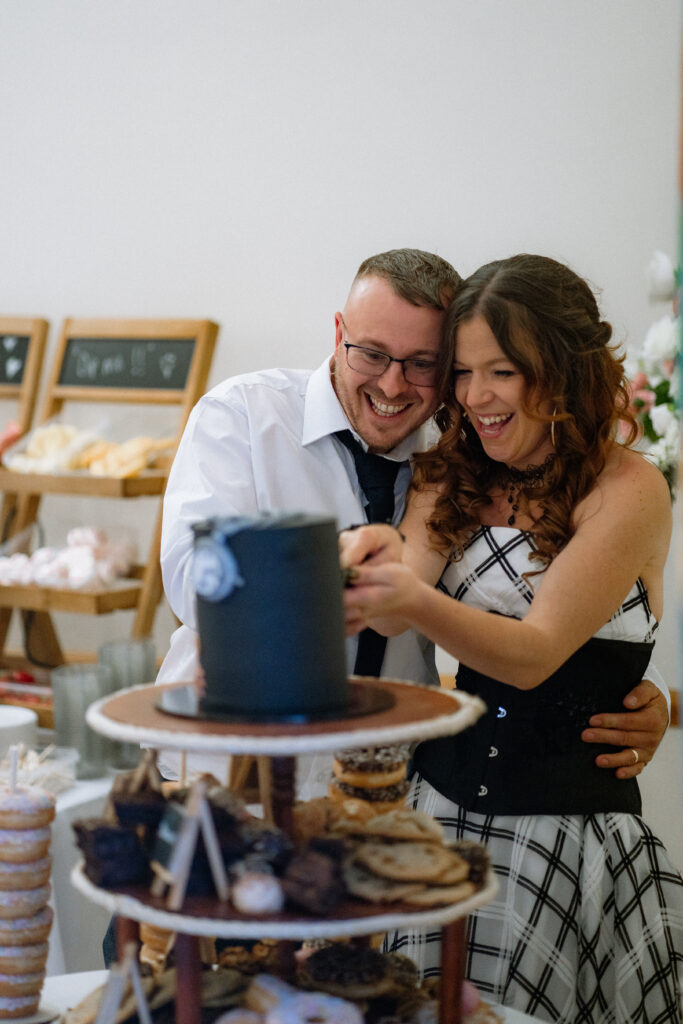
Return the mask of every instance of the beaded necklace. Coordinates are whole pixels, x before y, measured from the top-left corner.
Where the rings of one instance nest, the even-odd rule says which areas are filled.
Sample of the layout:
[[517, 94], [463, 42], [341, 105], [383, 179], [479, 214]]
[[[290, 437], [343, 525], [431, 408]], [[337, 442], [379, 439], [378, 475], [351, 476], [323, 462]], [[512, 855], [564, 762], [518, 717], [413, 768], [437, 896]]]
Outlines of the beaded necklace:
[[542, 487], [545, 483], [547, 472], [555, 456], [550, 454], [540, 466], [530, 466], [523, 470], [512, 467], [507, 467], [507, 481], [504, 485], [507, 491], [507, 502], [510, 506], [510, 514], [507, 520], [509, 526], [514, 525], [519, 508], [518, 499], [521, 489], [536, 489]]

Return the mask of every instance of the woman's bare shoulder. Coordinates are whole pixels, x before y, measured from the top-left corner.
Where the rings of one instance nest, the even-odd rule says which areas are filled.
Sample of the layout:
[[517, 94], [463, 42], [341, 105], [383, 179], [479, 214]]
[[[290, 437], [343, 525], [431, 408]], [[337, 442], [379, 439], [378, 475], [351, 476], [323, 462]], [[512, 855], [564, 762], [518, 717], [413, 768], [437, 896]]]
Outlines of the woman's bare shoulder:
[[595, 486], [577, 506], [577, 521], [605, 510], [613, 513], [617, 509], [635, 515], [643, 515], [658, 520], [664, 525], [671, 517], [671, 504], [669, 488], [666, 479], [659, 469], [641, 453], [616, 444], [608, 454], [604, 468], [598, 477]]

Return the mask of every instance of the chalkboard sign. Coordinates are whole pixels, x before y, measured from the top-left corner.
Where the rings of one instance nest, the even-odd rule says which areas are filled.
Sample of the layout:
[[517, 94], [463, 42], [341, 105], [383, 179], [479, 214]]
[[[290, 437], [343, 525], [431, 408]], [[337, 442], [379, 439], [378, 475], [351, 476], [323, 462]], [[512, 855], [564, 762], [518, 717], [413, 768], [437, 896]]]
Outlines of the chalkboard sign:
[[176, 845], [187, 822], [187, 816], [183, 806], [173, 802], [168, 802], [158, 828], [152, 852], [151, 859], [154, 864], [168, 870], [171, 864]]
[[22, 383], [27, 358], [30, 339], [28, 335], [0, 334], [0, 384], [18, 385]]
[[194, 338], [185, 339], [143, 338], [78, 338], [67, 339], [59, 376], [59, 385], [95, 387], [181, 390], [185, 387], [196, 342]]

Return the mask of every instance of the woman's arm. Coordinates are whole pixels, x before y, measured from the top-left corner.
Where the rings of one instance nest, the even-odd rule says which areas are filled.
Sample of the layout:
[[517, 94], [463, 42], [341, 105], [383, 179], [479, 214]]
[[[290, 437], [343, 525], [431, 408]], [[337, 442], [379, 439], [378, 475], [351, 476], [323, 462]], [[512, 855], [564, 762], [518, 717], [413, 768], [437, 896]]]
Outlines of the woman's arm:
[[433, 589], [433, 582], [418, 578], [407, 557], [413, 546], [413, 532], [408, 531], [403, 564], [361, 565], [356, 583], [345, 597], [350, 612], [366, 622], [378, 616], [400, 617], [444, 649], [474, 669], [523, 689], [536, 687], [609, 620], [640, 576], [649, 590], [654, 615], [661, 615], [662, 574], [671, 531], [671, 513], [667, 485], [659, 471], [635, 453], [617, 450], [591, 493], [576, 510], [576, 533], [540, 579], [537, 594], [523, 622], [468, 607]]

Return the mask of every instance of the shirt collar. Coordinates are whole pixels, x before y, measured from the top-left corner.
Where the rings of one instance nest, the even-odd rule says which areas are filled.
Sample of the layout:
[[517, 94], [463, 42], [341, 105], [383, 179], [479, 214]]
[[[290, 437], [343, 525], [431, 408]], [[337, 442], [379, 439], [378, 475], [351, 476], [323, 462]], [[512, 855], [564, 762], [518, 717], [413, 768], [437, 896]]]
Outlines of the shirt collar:
[[[320, 367], [311, 374], [306, 391], [302, 436], [302, 445], [306, 446], [343, 429], [351, 429], [365, 450], [367, 446], [352, 429], [332, 385], [330, 374], [330, 359], [327, 359]], [[402, 461], [408, 459], [415, 452], [424, 450], [435, 441], [437, 436], [433, 422], [429, 421], [414, 431], [387, 454], [389, 459]]]

